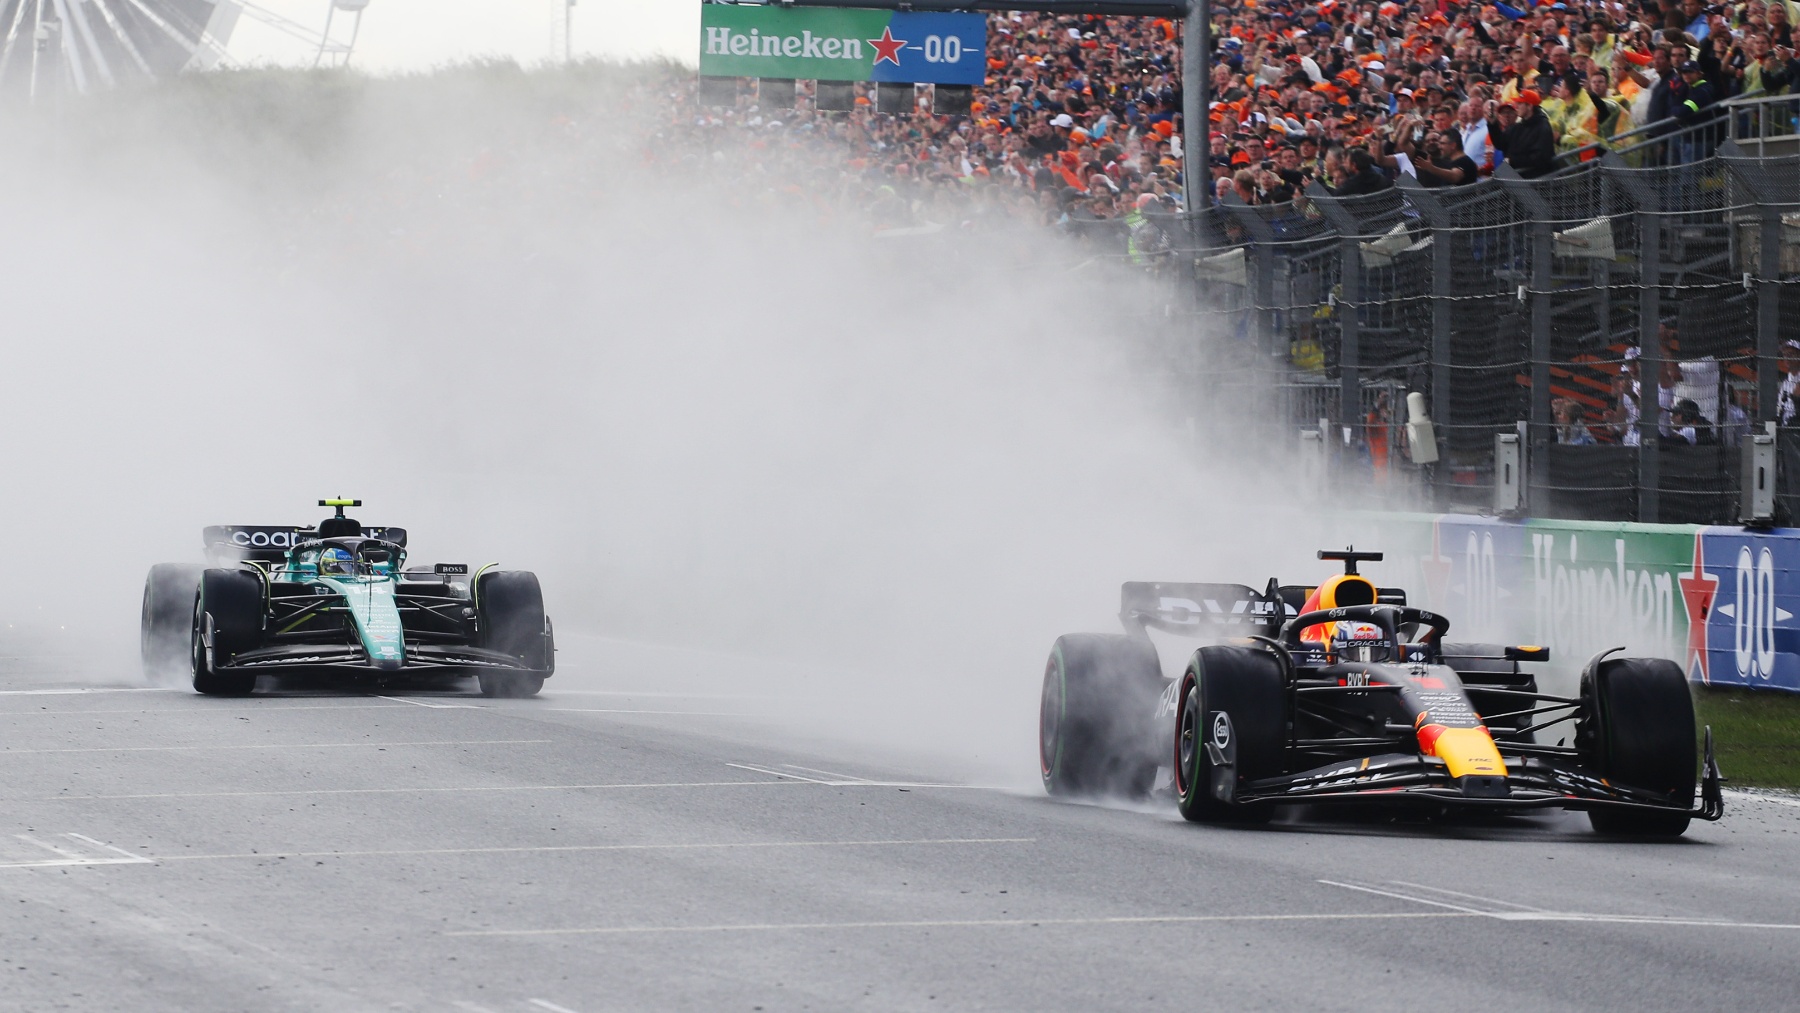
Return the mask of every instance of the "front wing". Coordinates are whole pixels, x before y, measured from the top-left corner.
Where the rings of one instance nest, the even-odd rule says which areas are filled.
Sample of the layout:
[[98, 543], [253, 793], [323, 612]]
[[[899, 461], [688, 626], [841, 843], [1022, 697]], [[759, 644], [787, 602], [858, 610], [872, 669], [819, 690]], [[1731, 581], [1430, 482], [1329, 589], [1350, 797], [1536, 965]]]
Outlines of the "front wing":
[[275, 671], [322, 670], [378, 672], [387, 675], [399, 673], [448, 674], [501, 670], [530, 671], [529, 667], [513, 656], [501, 652], [465, 645], [408, 644], [404, 660], [399, 666], [378, 665], [360, 648], [339, 642], [328, 644], [291, 644], [260, 648], [239, 653], [228, 662], [217, 666], [218, 671], [247, 670]]
[[1709, 729], [1706, 735], [1698, 805], [1691, 809], [1670, 805], [1664, 795], [1627, 785], [1616, 784], [1576, 764], [1550, 758], [1507, 756], [1505, 784], [1494, 778], [1468, 779], [1463, 784], [1451, 777], [1442, 761], [1414, 754], [1390, 753], [1334, 763], [1305, 772], [1240, 783], [1229, 800], [1242, 805], [1335, 804], [1417, 804], [1492, 810], [1521, 810], [1553, 808], [1576, 810], [1610, 809], [1685, 813], [1700, 820], [1715, 821], [1723, 816], [1721, 780]]

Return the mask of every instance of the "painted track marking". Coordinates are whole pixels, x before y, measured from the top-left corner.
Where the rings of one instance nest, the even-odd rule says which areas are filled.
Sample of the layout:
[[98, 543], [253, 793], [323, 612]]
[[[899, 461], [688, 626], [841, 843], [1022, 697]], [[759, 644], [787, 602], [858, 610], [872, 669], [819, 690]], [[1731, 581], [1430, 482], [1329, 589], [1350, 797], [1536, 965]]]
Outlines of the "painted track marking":
[[1050, 926], [1118, 926], [1297, 921], [1370, 921], [1476, 917], [1469, 913], [1451, 912], [1353, 913], [1326, 913], [1055, 918], [907, 920], [850, 922], [766, 923], [678, 926], [638, 926], [532, 929], [463, 930], [443, 933], [451, 937], [478, 937], [751, 932], [909, 928], [1016, 928]]
[[77, 833], [66, 833], [62, 835], [106, 852], [110, 852], [119, 857], [94, 857], [24, 834], [12, 835], [17, 839], [57, 856], [53, 859], [0, 862], [0, 868], [74, 867], [83, 866], [142, 864], [154, 864], [152, 860]]
[[[1772, 930], [1800, 930], [1800, 924], [1789, 923], [1742, 922], [1725, 919], [1651, 915], [1633, 915], [1579, 912], [1562, 912], [1533, 909], [1506, 911], [1483, 910], [1360, 884], [1321, 879], [1318, 883], [1418, 904], [1451, 909], [1458, 913], [1503, 921], [1524, 922], [1556, 922]], [[1480, 901], [1501, 904], [1509, 903], [1468, 895], [1461, 895]], [[1420, 887], [1395, 881], [1394, 885]], [[1422, 887], [1427, 890], [1448, 893], [1431, 887]]]
[[8, 749], [0, 750], [1, 755], [126, 752], [157, 752], [223, 750], [312, 749], [375, 747], [380, 748], [419, 746], [515, 745], [548, 744], [554, 740], [438, 740], [429, 741], [263, 744], [114, 747], [75, 747]]
[[147, 860], [153, 862], [285, 858], [328, 858], [500, 854], [710, 850], [840, 847], [932, 846], [1037, 843], [1035, 838], [948, 838], [944, 839], [893, 839], [810, 841], [581, 845], [351, 851], [231, 853], [192, 855], [149, 856]]
[[171, 687], [73, 687], [71, 688], [56, 688], [13, 690], [0, 690], [0, 696], [78, 695], [109, 693], [138, 693], [149, 692], [156, 693], [179, 692], [189, 692]]
[[455, 704], [433, 703], [417, 699], [380, 695], [379, 699], [431, 709], [486, 709], [474, 704]]
[[774, 785], [797, 786], [812, 782], [768, 780], [761, 781], [675, 782], [545, 785], [453, 786], [429, 786], [382, 788], [312, 789], [285, 789], [241, 791], [158, 793], [99, 795], [58, 795], [22, 800], [38, 802], [69, 800], [87, 801], [210, 798], [430, 793], [635, 789], [661, 789], [770, 786]]
[[542, 1009], [550, 1011], [550, 1013], [576, 1013], [576, 1011], [567, 1008], [545, 1000], [536, 998], [532, 998], [527, 1000], [531, 1004], [537, 1006]]
[[[940, 782], [894, 781], [880, 781], [857, 778], [845, 780], [826, 780], [752, 764], [726, 763], [726, 766], [799, 782], [834, 787], [870, 787], [962, 789], [984, 791], [1009, 791], [1013, 789], [1003, 785], [981, 785]], [[811, 770], [811, 768], [783, 765], [798, 770]], [[816, 773], [827, 773], [822, 771], [812, 771]]]

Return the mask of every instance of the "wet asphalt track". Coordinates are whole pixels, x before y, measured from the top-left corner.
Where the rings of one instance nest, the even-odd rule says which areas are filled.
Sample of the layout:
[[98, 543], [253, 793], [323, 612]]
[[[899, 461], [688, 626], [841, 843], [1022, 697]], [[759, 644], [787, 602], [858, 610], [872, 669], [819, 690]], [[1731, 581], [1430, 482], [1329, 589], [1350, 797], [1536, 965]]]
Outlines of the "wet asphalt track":
[[566, 668], [537, 701], [497, 701], [437, 694], [376, 697], [321, 692], [220, 701], [167, 690], [75, 691], [22, 665], [1, 679], [0, 1008], [31, 1010], [415, 1010], [598, 1013], [615, 1010], [1188, 1010], [1207, 1009], [1774, 1010], [1800, 1007], [1800, 804], [1730, 797], [1728, 819], [1665, 846], [1601, 841], [1579, 816], [1552, 815], [1493, 827], [1293, 826], [1240, 830], [1191, 827], [1173, 815], [1054, 803], [1034, 793], [942, 784], [928, 770], [894, 769], [807, 748], [711, 695], [630, 696]]

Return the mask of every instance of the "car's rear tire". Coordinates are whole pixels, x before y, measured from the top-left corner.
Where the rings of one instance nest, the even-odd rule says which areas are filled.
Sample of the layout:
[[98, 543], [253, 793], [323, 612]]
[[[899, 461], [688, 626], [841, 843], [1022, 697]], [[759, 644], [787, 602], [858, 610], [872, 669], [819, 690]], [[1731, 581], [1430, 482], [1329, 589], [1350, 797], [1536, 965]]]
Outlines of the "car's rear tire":
[[476, 595], [481, 631], [481, 646], [513, 657], [541, 682], [554, 673], [554, 646], [552, 629], [545, 613], [540, 584], [535, 574], [528, 571], [500, 571], [484, 574], [479, 578]]
[[[1673, 662], [1660, 659], [1608, 659], [1594, 666], [1582, 679], [1581, 694], [1584, 704], [1576, 736], [1584, 761], [1614, 784], [1656, 791], [1669, 806], [1692, 808], [1696, 784], [1697, 756], [1693, 702], [1684, 672]], [[1689, 814], [1599, 809], [1588, 812], [1593, 829], [1601, 833], [1638, 836], [1680, 836], [1691, 822]]]
[[1266, 806], [1243, 807], [1219, 801], [1212, 793], [1213, 765], [1204, 744], [1217, 726], [1217, 714], [1229, 714], [1230, 737], [1235, 738], [1238, 784], [1280, 774], [1287, 732], [1286, 689], [1280, 662], [1265, 650], [1233, 646], [1207, 646], [1196, 651], [1179, 683], [1173, 762], [1178, 808], [1187, 820], [1199, 822], [1253, 822], [1269, 820], [1273, 808]]
[[203, 567], [195, 564], [163, 563], [151, 567], [146, 580], [141, 611], [140, 652], [145, 677], [154, 682], [176, 675], [184, 670], [189, 653], [194, 604]]
[[[231, 670], [224, 667], [238, 654], [260, 645], [263, 636], [265, 609], [262, 584], [258, 576], [245, 570], [207, 569], [202, 572], [194, 605], [190, 644], [194, 690], [206, 695], [244, 695], [254, 691], [255, 672]], [[203, 638], [209, 631], [213, 643], [209, 658]]]
[[1073, 634], [1057, 638], [1047, 662], [1040, 707], [1040, 770], [1044, 787], [1051, 796], [1117, 796], [1137, 799], [1151, 792], [1161, 758], [1155, 711], [1164, 683], [1155, 647], [1147, 641], [1121, 635]]

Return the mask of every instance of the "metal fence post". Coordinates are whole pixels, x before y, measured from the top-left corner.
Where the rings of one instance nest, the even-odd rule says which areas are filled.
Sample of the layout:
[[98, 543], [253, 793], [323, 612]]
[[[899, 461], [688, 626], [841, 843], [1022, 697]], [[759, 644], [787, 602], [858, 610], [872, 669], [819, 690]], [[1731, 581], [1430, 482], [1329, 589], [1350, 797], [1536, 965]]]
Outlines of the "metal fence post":
[[1756, 346], [1757, 408], [1759, 421], [1776, 419], [1779, 376], [1780, 245], [1783, 231], [1781, 196], [1764, 176], [1766, 169], [1749, 159], [1735, 142], [1727, 140], [1718, 151], [1732, 180], [1747, 190], [1757, 211], [1760, 235], [1757, 268], [1754, 280], [1757, 285]]
[[1553, 430], [1550, 383], [1551, 337], [1551, 299], [1554, 215], [1547, 201], [1506, 164], [1493, 173], [1530, 222], [1530, 289], [1528, 293], [1531, 313], [1531, 392], [1529, 421], [1527, 502], [1534, 505], [1546, 502], [1547, 498], [1541, 491], [1549, 486], [1549, 446]]
[[1221, 207], [1245, 232], [1249, 239], [1245, 252], [1255, 254], [1254, 301], [1252, 308], [1257, 348], [1270, 359], [1279, 351], [1274, 346], [1274, 287], [1276, 236], [1270, 225], [1232, 191], [1225, 194]]
[[1316, 180], [1307, 184], [1307, 197], [1320, 210], [1326, 221], [1339, 236], [1339, 293], [1336, 300], [1335, 317], [1338, 324], [1340, 386], [1339, 425], [1360, 429], [1361, 421], [1359, 310], [1361, 301], [1361, 273], [1359, 227], [1354, 218]]
[[1660, 379], [1664, 354], [1660, 334], [1661, 292], [1660, 286], [1662, 221], [1661, 204], [1654, 189], [1617, 155], [1609, 153], [1601, 157], [1602, 168], [1631, 202], [1638, 239], [1638, 300], [1639, 388], [1638, 521], [1654, 524], [1660, 517]]
[[[1449, 424], [1452, 312], [1454, 285], [1451, 236], [1453, 223], [1448, 212], [1432, 191], [1404, 173], [1396, 180], [1407, 200], [1428, 226], [1432, 236], [1432, 259], [1430, 363], [1430, 416], [1436, 429], [1441, 432], [1446, 431]], [[1447, 473], [1447, 469], [1440, 469], [1440, 474]]]

